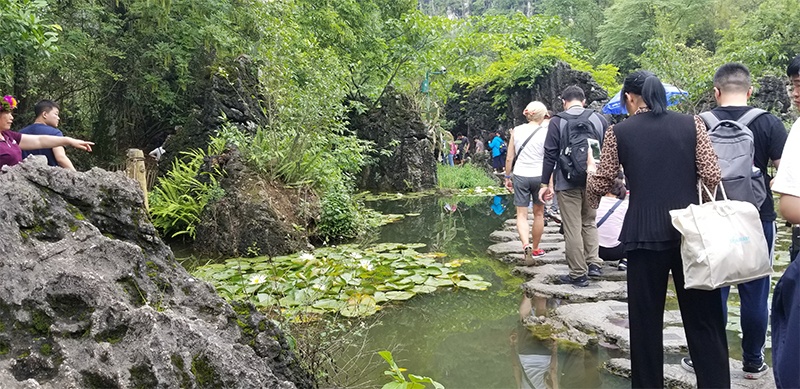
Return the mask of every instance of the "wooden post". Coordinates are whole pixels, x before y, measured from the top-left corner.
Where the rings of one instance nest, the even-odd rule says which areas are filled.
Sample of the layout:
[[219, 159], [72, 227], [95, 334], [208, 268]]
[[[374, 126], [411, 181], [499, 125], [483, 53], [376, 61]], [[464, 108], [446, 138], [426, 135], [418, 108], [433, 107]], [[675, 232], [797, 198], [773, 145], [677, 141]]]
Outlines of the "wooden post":
[[146, 169], [144, 155], [143, 151], [138, 149], [128, 149], [127, 152], [126, 171], [126, 175], [139, 183], [144, 195], [144, 200], [145, 208], [149, 209], [147, 189]]

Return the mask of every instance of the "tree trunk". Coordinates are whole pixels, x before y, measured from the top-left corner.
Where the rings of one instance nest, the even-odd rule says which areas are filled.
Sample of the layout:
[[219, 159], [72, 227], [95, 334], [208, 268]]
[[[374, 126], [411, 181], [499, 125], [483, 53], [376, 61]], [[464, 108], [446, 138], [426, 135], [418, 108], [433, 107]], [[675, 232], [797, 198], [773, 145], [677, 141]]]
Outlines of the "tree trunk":
[[18, 105], [16, 111], [24, 114], [28, 112], [28, 106], [30, 105], [27, 100], [27, 90], [29, 89], [28, 60], [23, 54], [18, 54], [13, 57], [13, 94], [18, 101]]

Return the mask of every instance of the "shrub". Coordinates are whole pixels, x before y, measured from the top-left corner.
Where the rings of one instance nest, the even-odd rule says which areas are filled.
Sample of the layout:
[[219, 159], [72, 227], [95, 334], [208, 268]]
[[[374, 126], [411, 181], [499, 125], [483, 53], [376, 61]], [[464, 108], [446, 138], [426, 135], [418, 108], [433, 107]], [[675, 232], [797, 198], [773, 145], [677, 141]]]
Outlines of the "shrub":
[[471, 164], [467, 164], [451, 167], [451, 166], [439, 164], [437, 170], [439, 187], [449, 189], [463, 189], [487, 186], [496, 186], [497, 182], [482, 169]]
[[149, 195], [150, 213], [153, 225], [172, 237], [186, 234], [194, 240], [196, 226], [200, 221], [200, 215], [210, 201], [214, 201], [224, 196], [224, 190], [220, 187], [214, 174], [207, 172], [199, 172], [206, 156], [220, 154], [225, 144], [221, 139], [213, 139], [206, 150], [194, 150], [181, 153], [181, 157], [175, 159], [170, 170], [167, 175], [159, 180], [158, 184]]

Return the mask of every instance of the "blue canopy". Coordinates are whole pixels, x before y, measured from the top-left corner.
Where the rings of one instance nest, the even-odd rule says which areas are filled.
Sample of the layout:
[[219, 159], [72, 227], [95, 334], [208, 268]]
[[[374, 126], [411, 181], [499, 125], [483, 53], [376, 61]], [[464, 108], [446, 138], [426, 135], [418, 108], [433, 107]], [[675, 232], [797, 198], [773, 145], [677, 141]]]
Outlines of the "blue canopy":
[[[621, 90], [603, 107], [602, 112], [605, 114], [624, 114], [628, 112], [621, 101]], [[676, 104], [681, 101], [684, 96], [688, 96], [688, 92], [680, 89], [670, 84], [663, 83], [666, 93], [666, 97], [669, 106]]]

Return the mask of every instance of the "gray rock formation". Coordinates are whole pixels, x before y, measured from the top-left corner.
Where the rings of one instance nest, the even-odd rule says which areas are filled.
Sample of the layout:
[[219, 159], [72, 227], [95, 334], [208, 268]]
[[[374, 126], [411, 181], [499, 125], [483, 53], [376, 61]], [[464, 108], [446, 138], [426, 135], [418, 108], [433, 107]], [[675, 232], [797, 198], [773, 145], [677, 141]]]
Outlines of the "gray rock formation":
[[365, 189], [405, 192], [425, 190], [436, 187], [436, 165], [433, 142], [416, 108], [410, 98], [390, 89], [384, 95], [377, 106], [361, 115], [357, 115], [351, 118], [350, 128], [354, 130], [358, 137], [375, 143], [375, 151], [371, 156], [375, 162], [364, 167], [360, 179], [359, 186]]
[[313, 387], [309, 374], [300, 368], [279, 328], [272, 322], [244, 307], [232, 308], [208, 284], [193, 278], [176, 262], [170, 249], [159, 239], [143, 207], [143, 196], [136, 183], [117, 174], [98, 169], [83, 173], [48, 167], [40, 160], [30, 160], [0, 172], [0, 195], [4, 200], [0, 220], [0, 268], [4, 277], [0, 285], [0, 388], [276, 388]]
[[261, 94], [257, 72], [258, 67], [246, 56], [240, 56], [235, 63], [229, 65], [225, 76], [218, 73], [211, 76], [210, 84], [200, 104], [202, 108], [191, 117], [185, 125], [176, 128], [176, 133], [169, 137], [165, 145], [166, 153], [159, 164], [160, 169], [165, 172], [170, 168], [172, 159], [178, 156], [180, 152], [193, 149], [204, 149], [210, 136], [214, 134], [227, 121], [247, 133], [252, 133], [258, 125], [266, 123], [267, 120], [261, 105], [268, 97]]
[[769, 76], [764, 76], [757, 81], [758, 87], [754, 91], [752, 98], [752, 104], [757, 107], [773, 112], [786, 114], [791, 107], [791, 103], [787, 89], [786, 81], [783, 77]]
[[[582, 88], [586, 95], [586, 106], [597, 106], [609, 98], [608, 94], [592, 77], [589, 73], [571, 69], [569, 65], [560, 61], [549, 71], [536, 78], [530, 88], [519, 86], [512, 89], [507, 97], [508, 103], [503, 107], [494, 107], [494, 96], [485, 85], [469, 91], [464, 85], [454, 85], [452, 92], [458, 96], [450, 99], [445, 107], [445, 118], [454, 123], [453, 134], [463, 133], [469, 137], [479, 136], [486, 140], [490, 139], [489, 134], [499, 130], [507, 138], [507, 130], [526, 121], [522, 113], [528, 103], [535, 100], [541, 101], [550, 109], [556, 112], [563, 111], [560, 94], [563, 89], [571, 85], [576, 85]], [[505, 120], [499, 120], [500, 114], [505, 114]]]
[[[742, 370], [742, 362], [737, 360], [730, 359], [731, 385], [731, 389], [756, 389], [775, 388], [774, 376], [769, 372], [757, 380], [751, 380], [745, 379]], [[689, 372], [684, 369], [678, 364], [664, 364], [664, 386], [669, 388], [680, 389], [693, 389], [697, 387], [695, 374]], [[611, 373], [626, 378], [631, 376], [631, 360], [623, 358], [614, 358], [605, 363], [605, 368]]]
[[309, 189], [293, 189], [265, 181], [246, 167], [236, 147], [230, 146], [221, 155], [207, 159], [203, 170], [209, 172], [219, 171], [224, 173], [218, 182], [225, 191], [225, 195], [217, 201], [208, 204], [201, 215], [201, 221], [196, 228], [196, 238], [193, 243], [195, 251], [206, 255], [227, 257], [256, 254], [261, 255], [283, 255], [307, 249], [309, 245], [307, 236], [293, 227], [312, 225], [314, 217], [319, 215], [319, 200]]

